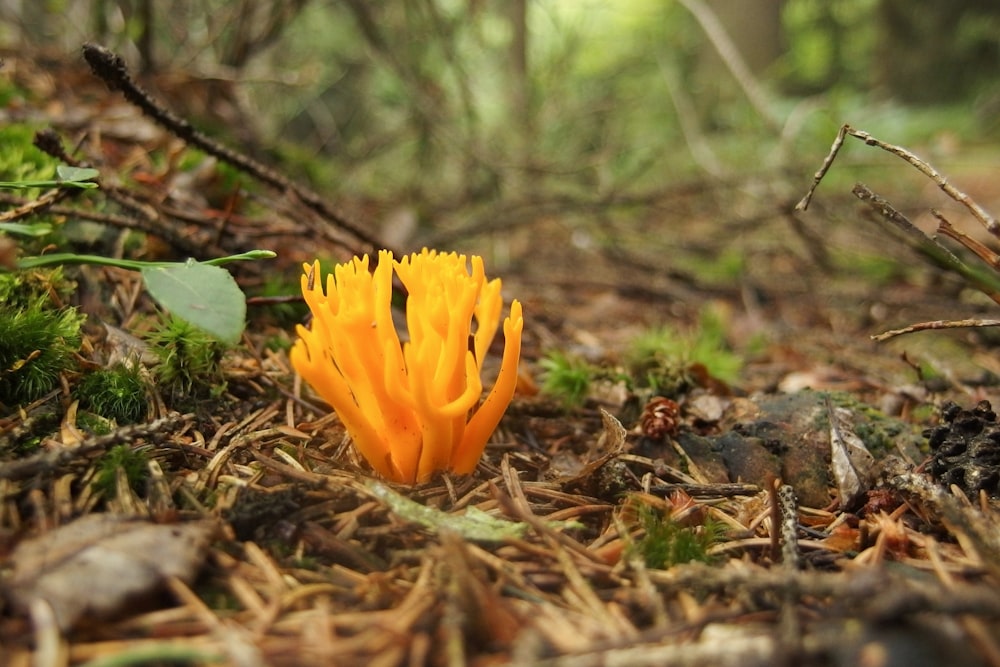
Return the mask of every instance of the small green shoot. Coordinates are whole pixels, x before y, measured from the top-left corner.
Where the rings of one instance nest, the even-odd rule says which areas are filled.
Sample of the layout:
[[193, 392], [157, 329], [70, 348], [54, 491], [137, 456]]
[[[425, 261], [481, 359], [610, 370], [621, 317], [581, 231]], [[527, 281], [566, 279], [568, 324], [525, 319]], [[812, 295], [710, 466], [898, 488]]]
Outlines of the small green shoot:
[[245, 328], [246, 302], [245, 296], [230, 273], [221, 267], [190, 261], [166, 267], [144, 268], [141, 273], [151, 296], [175, 315], [230, 344], [238, 342]]
[[667, 569], [673, 566], [694, 561], [698, 562], [711, 563], [713, 558], [709, 553], [710, 548], [721, 539], [724, 527], [721, 523], [708, 518], [702, 526], [684, 526], [670, 518], [668, 514], [646, 505], [641, 505], [638, 509], [638, 519], [644, 531], [643, 535], [629, 549], [631, 555], [640, 557], [648, 568], [657, 569]]
[[133, 448], [125, 444], [120, 444], [111, 448], [97, 463], [97, 472], [92, 483], [93, 487], [100, 492], [107, 498], [115, 497], [117, 484], [117, 473], [118, 469], [123, 469], [130, 487], [137, 492], [142, 491], [142, 487], [149, 475], [148, 461], [149, 457], [144, 448]]
[[539, 362], [543, 372], [541, 392], [551, 396], [557, 400], [565, 407], [570, 409], [581, 407], [585, 402], [593, 383], [600, 376], [600, 370], [583, 360], [558, 350], [554, 350], [547, 353]]
[[5, 222], [0, 222], [0, 233], [6, 233], [23, 236], [38, 238], [46, 236], [52, 233], [53, 229], [52, 225], [45, 222], [27, 223]]
[[79, 349], [82, 339], [81, 326], [85, 318], [72, 308], [54, 309], [47, 307], [45, 299], [37, 299], [22, 307], [11, 304], [0, 305], [0, 358], [0, 402], [8, 404], [26, 403], [37, 399], [55, 387], [61, 374], [75, 366], [75, 352]]
[[86, 376], [77, 389], [77, 394], [83, 406], [102, 416], [119, 424], [129, 424], [136, 423], [143, 419], [148, 409], [147, 390], [146, 384], [140, 374], [138, 364], [119, 363], [109, 368], [98, 370]]

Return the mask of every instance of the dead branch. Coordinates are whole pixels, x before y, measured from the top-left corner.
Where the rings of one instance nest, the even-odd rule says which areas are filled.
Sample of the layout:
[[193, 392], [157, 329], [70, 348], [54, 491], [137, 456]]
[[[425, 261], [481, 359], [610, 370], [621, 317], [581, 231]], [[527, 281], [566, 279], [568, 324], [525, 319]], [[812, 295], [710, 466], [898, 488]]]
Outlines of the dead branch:
[[[221, 144], [197, 130], [186, 120], [176, 115], [157, 101], [152, 96], [133, 81], [122, 57], [97, 44], [88, 43], [83, 46], [83, 53], [94, 74], [104, 81], [111, 91], [121, 91], [125, 98], [162, 127], [184, 141], [225, 162], [276, 190], [301, 200], [305, 206], [336, 227], [346, 231], [367, 246], [367, 251], [373, 251], [384, 246], [368, 231], [335, 210], [316, 193], [292, 181], [270, 168], [242, 153]], [[326, 225], [317, 225], [307, 218], [306, 222], [325, 239], [339, 246], [344, 246], [343, 239]], [[347, 248], [353, 252], [357, 248]]]
[[954, 272], [960, 275], [969, 283], [1000, 304], [1000, 283], [995, 275], [976, 270], [968, 265], [942, 245], [922, 232], [905, 216], [897, 210], [886, 200], [873, 192], [861, 183], [857, 183], [852, 190], [853, 194], [868, 205], [878, 214], [903, 232], [906, 242], [940, 267]]
[[933, 208], [931, 212], [939, 222], [937, 232], [954, 240], [967, 248], [995, 270], [1000, 270], [1000, 256], [995, 252], [980, 242], [972, 238], [960, 231], [954, 228], [951, 223], [938, 211]]
[[880, 148], [899, 157], [933, 180], [949, 197], [966, 207], [970, 212], [991, 234], [1000, 238], [1000, 223], [967, 195], [954, 187], [928, 163], [904, 148], [884, 142], [863, 131], [854, 129], [846, 123], [840, 129], [823, 163], [814, 176], [813, 183], [806, 194], [796, 206], [794, 210], [806, 210], [817, 187], [831, 166], [844, 142], [846, 136], [850, 135], [863, 141], [868, 145]]
[[103, 451], [115, 444], [131, 442], [136, 439], [172, 433], [184, 422], [194, 418], [193, 414], [174, 413], [165, 417], [143, 424], [130, 425], [122, 427], [108, 434], [90, 437], [74, 447], [65, 447], [41, 452], [28, 458], [0, 463], [0, 479], [24, 479], [39, 474], [51, 474], [59, 468], [71, 462], [78, 457], [98, 451]]

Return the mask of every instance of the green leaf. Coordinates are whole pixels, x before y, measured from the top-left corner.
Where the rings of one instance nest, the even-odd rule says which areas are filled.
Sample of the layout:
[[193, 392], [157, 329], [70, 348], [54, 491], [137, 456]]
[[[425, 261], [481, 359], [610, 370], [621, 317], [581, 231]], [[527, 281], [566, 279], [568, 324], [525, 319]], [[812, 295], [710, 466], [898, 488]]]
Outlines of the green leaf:
[[99, 177], [99, 172], [97, 169], [76, 167], [65, 165], [59, 165], [56, 169], [58, 179], [65, 184], [73, 184], [82, 185], [86, 187], [96, 187], [96, 184], [84, 183], [90, 181]]
[[30, 223], [30, 224], [10, 222], [0, 223], [0, 232], [12, 234], [17, 234], [25, 236], [40, 237], [51, 233], [53, 227], [48, 223]]
[[246, 304], [245, 296], [229, 272], [221, 268], [189, 260], [185, 263], [159, 267], [142, 267], [141, 272], [151, 296], [165, 308], [175, 315], [200, 328], [224, 342], [234, 344], [239, 341], [245, 326]]

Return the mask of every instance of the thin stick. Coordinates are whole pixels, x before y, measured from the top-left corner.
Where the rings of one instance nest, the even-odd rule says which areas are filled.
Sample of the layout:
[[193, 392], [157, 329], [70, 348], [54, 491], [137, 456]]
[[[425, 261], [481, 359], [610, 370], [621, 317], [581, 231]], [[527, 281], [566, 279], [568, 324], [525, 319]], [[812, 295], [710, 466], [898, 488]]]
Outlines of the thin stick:
[[863, 141], [867, 144], [876, 146], [899, 157], [933, 180], [949, 197], [965, 206], [970, 212], [992, 235], [1000, 237], [1000, 223], [967, 195], [948, 183], [947, 179], [938, 172], [929, 164], [911, 152], [901, 147], [878, 140], [866, 132], [845, 126], [847, 133]]
[[774, 112], [763, 88], [756, 79], [714, 11], [703, 0], [680, 0], [680, 4], [691, 13], [698, 22], [710, 42], [737, 83], [742, 89], [748, 100], [764, 121], [776, 132], [780, 132], [782, 122]]
[[938, 211], [932, 209], [932, 214], [939, 220], [939, 225], [937, 229], [938, 233], [945, 235], [963, 245], [995, 270], [1000, 270], [1000, 256], [995, 252], [977, 240], [972, 238], [960, 231], [954, 228], [948, 220]]
[[874, 341], [882, 342], [896, 336], [906, 334], [922, 331], [958, 328], [995, 327], [1000, 326], [1000, 320], [993, 319], [989, 320], [967, 319], [963, 320], [943, 320], [931, 321], [913, 324], [900, 329], [891, 330], [869, 337]]
[[814, 175], [812, 184], [807, 192], [794, 208], [797, 211], [803, 211], [807, 210], [816, 189], [821, 181], [827, 173], [844, 142], [849, 126], [845, 124], [839, 130], [824, 161]]

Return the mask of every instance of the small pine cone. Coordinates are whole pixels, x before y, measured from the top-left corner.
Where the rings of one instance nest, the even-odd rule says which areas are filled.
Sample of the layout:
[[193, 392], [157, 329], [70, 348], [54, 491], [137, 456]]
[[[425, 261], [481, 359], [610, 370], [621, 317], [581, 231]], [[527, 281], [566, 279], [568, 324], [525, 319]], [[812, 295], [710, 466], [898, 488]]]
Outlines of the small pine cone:
[[680, 406], [674, 401], [664, 397], [654, 397], [646, 404], [640, 417], [640, 427], [642, 432], [646, 437], [656, 440], [661, 440], [667, 437], [677, 435], [680, 423]]

